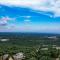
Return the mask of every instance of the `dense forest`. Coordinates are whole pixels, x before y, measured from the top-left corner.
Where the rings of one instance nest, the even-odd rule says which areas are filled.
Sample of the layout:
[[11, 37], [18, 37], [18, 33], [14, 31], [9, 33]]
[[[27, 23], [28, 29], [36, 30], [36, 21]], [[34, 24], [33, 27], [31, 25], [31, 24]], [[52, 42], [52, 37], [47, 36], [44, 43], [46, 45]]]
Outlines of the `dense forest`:
[[[0, 46], [2, 44], [8, 45], [6, 44], [10, 45], [8, 44], [12, 45], [16, 45], [15, 44], [17, 45], [24, 46], [33, 46], [42, 45], [40, 44], [45, 45], [55, 45], [60, 46], [60, 34], [50, 34], [36, 33], [0, 33]], [[1, 39], [7, 39], [9, 40], [5, 42], [1, 41]]]
[[17, 53], [19, 52], [23, 52], [25, 56], [25, 59], [23, 60], [55, 60], [59, 57], [60, 59], [59, 54], [60, 56], [60, 48], [59, 49], [56, 47], [60, 47], [60, 36], [59, 34], [45, 34], [31, 33], [19, 33], [21, 34], [17, 33], [0, 33], [0, 56], [3, 56], [4, 54], [8, 54], [12, 56]]

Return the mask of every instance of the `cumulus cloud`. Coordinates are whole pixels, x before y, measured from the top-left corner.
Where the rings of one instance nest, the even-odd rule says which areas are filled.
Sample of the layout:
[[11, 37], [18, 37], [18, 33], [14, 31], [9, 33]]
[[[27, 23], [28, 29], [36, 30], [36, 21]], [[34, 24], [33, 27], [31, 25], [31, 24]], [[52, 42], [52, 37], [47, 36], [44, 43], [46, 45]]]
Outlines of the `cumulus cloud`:
[[6, 26], [7, 25], [9, 20], [11, 20], [11, 21], [16, 19], [14, 18], [13, 18], [6, 16], [2, 16], [0, 19], [0, 26]]
[[9, 6], [13, 6], [26, 7], [30, 8], [34, 10], [42, 11], [47, 12], [53, 12], [54, 13], [54, 17], [60, 17], [60, 0], [0, 0], [0, 4], [3, 4]]

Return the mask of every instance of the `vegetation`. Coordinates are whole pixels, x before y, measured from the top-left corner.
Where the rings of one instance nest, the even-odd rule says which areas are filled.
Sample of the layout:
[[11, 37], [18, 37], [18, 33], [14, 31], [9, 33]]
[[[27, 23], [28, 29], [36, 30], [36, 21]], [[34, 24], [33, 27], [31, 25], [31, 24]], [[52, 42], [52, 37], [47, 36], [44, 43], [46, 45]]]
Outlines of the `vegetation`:
[[[59, 48], [60, 44], [60, 35], [46, 35], [32, 34], [24, 34], [18, 35], [20, 34], [16, 35], [14, 34], [10, 35], [12, 34], [7, 34], [3, 35], [5, 34], [0, 34], [0, 58], [2, 58], [4, 54], [10, 54], [8, 55], [12, 56], [17, 53], [22, 52], [24, 53], [25, 57], [25, 59], [23, 60], [56, 60], [56, 58], [59, 58], [60, 54], [60, 48], [57, 49], [58, 46]], [[45, 36], [56, 36], [57, 39], [53, 38], [54, 39], [50, 39], [47, 37]], [[7, 41], [2, 41], [2, 39], [10, 39]]]
[[[36, 48], [37, 47], [22, 47], [16, 45], [12, 46], [4, 46], [6, 47], [0, 46], [0, 57], [1, 59], [4, 54], [10, 54], [8, 55], [12, 56], [17, 53], [19, 52], [23, 52], [25, 56], [25, 59], [23, 60], [56, 60], [54, 59], [59, 58], [60, 53], [60, 49], [56, 49], [58, 48], [51, 46], [53, 47], [47, 46], [49, 47], [45, 47], [41, 46]], [[46, 48], [48, 49], [45, 49]]]

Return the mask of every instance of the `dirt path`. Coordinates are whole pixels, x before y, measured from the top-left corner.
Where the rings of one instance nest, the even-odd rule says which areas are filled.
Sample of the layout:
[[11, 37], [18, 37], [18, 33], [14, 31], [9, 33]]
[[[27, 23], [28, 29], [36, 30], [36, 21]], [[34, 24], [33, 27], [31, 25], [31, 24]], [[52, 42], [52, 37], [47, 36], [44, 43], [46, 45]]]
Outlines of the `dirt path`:
[[59, 58], [58, 58], [55, 60], [59, 60]]

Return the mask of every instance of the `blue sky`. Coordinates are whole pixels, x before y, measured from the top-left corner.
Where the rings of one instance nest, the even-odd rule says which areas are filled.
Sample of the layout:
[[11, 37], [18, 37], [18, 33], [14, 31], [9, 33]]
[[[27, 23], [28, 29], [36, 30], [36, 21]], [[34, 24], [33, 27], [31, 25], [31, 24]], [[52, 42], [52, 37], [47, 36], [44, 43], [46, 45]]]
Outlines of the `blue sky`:
[[31, 1], [27, 0], [13, 0], [15, 1], [9, 0], [3, 0], [1, 1], [0, 2], [0, 32], [34, 32], [49, 33], [60, 33], [60, 6], [59, 8], [60, 4], [59, 5], [60, 1], [58, 0], [29, 0]]

